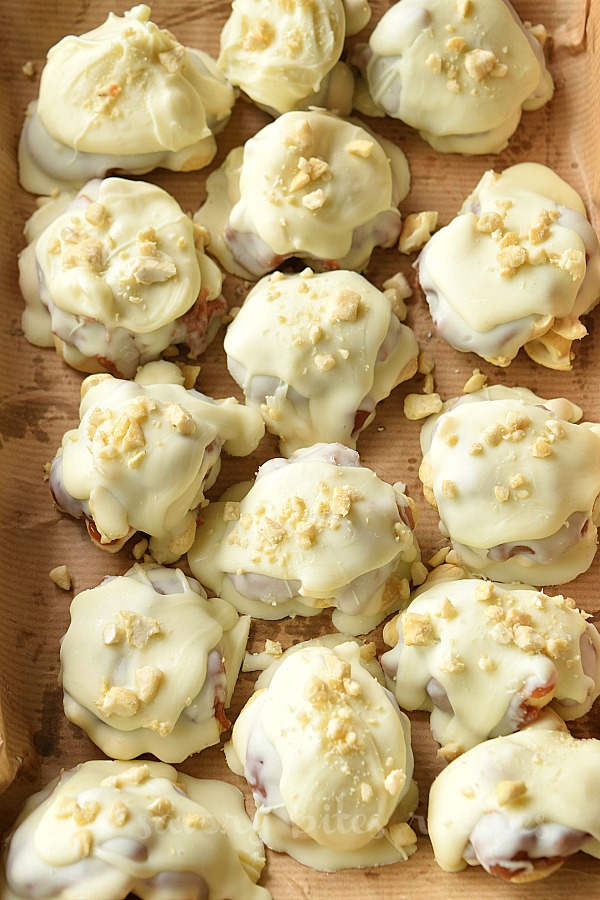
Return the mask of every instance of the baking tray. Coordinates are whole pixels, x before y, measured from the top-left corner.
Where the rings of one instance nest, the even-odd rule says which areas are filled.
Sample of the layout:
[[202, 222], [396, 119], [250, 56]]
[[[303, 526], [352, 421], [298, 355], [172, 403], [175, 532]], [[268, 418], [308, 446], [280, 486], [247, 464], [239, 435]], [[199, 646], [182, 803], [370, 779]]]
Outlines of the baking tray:
[[[23, 245], [22, 228], [36, 201], [16, 185], [16, 143], [27, 101], [36, 95], [38, 77], [47, 49], [67, 33], [82, 33], [101, 23], [110, 9], [121, 13], [127, 6], [82, 0], [58, 0], [51, 10], [39, 0], [10, 5], [4, 0], [0, 6], [0, 31], [5, 37], [0, 64], [0, 202], [3, 215], [0, 255], [0, 351], [3, 369], [0, 387], [0, 550], [2, 609], [0, 636], [0, 787], [0, 830], [8, 828], [27, 795], [40, 788], [62, 769], [101, 755], [85, 734], [65, 719], [57, 680], [59, 637], [66, 631], [72, 594], [93, 586], [107, 574], [122, 574], [134, 563], [129, 547], [113, 557], [91, 546], [83, 525], [57, 512], [51, 502], [42, 467], [52, 458], [65, 430], [76, 425], [81, 375], [65, 366], [53, 352], [28, 346], [20, 327], [22, 303], [17, 284], [16, 256]], [[497, 157], [439, 156], [408, 128], [391, 120], [369, 120], [378, 132], [398, 143], [409, 157], [413, 188], [401, 207], [403, 213], [435, 208], [446, 225], [485, 170], [527, 160], [549, 165], [581, 192], [596, 230], [600, 230], [600, 80], [599, 76], [600, 4], [584, 0], [516, 0], [515, 5], [522, 18], [545, 24], [551, 36], [546, 52], [557, 89], [551, 105], [525, 115], [507, 150]], [[451, 876], [435, 865], [426, 832], [426, 804], [430, 782], [441, 767], [425, 713], [410, 714], [421, 803], [412, 824], [418, 835], [418, 852], [406, 863], [376, 869], [350, 870], [328, 875], [313, 872], [284, 855], [267, 852], [268, 862], [262, 881], [277, 900], [401, 898], [550, 898], [600, 895], [600, 864], [581, 852], [548, 880], [517, 888], [490, 877], [480, 867]], [[586, 419], [600, 421], [600, 381], [595, 313], [586, 319], [589, 335], [580, 346], [572, 373], [543, 370], [522, 354], [507, 370], [496, 369], [474, 356], [453, 351], [433, 336], [425, 304], [414, 298], [408, 318], [424, 350], [434, 356], [436, 387], [444, 399], [457, 395], [475, 366], [487, 374], [490, 382], [527, 386], [543, 396], [566, 396], [582, 405]], [[408, 392], [422, 392], [423, 376], [416, 375], [379, 406], [376, 421], [358, 441], [362, 459], [387, 481], [405, 481], [422, 514], [417, 532], [425, 561], [444, 543], [437, 529], [437, 518], [422, 497], [419, 481], [419, 424], [403, 418], [403, 399]], [[228, 153], [270, 119], [242, 99], [220, 139], [218, 155], [207, 171], [182, 175], [156, 171], [144, 177], [168, 189], [186, 210], [196, 210], [204, 196], [205, 178]], [[173, 31], [181, 41], [216, 54], [219, 32], [229, 13], [229, 3], [218, 0], [191, 3], [156, 0], [152, 20]], [[262, 650], [266, 636], [287, 645], [331, 631], [329, 612], [314, 618], [252, 623], [249, 651]], [[199, 388], [214, 397], [240, 395], [225, 369], [221, 332], [201, 361]], [[180, 769], [196, 776], [221, 778], [243, 789], [250, 814], [254, 806], [244, 782], [227, 769], [221, 744], [187, 760]], [[212, 499], [233, 482], [251, 477], [259, 464], [276, 453], [275, 439], [268, 435], [254, 454], [244, 459], [225, 459]], [[399, 269], [412, 279], [411, 259], [391, 250], [374, 252], [367, 274], [377, 286]], [[600, 556], [587, 573], [569, 585], [568, 593], [597, 619], [600, 611], [596, 588]], [[230, 716], [233, 720], [251, 693], [255, 675], [242, 674], [235, 692]], [[600, 706], [573, 725], [576, 736], [600, 736]], [[74, 590], [64, 593], [49, 580], [49, 570], [64, 562], [71, 572]], [[241, 283], [228, 278], [224, 286], [231, 303], [239, 306], [247, 291]], [[363, 40], [391, 3], [375, 0], [373, 22], [357, 39]], [[28, 59], [34, 63], [36, 77], [27, 79], [20, 70]], [[379, 650], [383, 649], [380, 628], [373, 634]]]

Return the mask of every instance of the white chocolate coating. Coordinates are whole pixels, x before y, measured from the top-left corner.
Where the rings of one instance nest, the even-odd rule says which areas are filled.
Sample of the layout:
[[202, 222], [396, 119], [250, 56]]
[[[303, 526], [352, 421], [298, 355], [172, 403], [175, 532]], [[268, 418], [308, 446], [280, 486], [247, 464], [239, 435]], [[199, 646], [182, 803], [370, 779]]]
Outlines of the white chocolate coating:
[[99, 586], [76, 595], [71, 605], [71, 622], [61, 644], [61, 679], [66, 717], [84, 729], [90, 738], [110, 757], [128, 759], [150, 752], [165, 762], [175, 763], [218, 742], [228, 723], [222, 711], [229, 706], [246, 645], [251, 618], [239, 616], [228, 602], [215, 598], [208, 600], [202, 588], [180, 570], [137, 564], [123, 576], [106, 578]]
[[586, 714], [600, 692], [600, 635], [570, 599], [550, 597], [528, 586], [507, 586], [472, 579], [464, 579], [432, 585], [421, 591], [383, 637], [391, 645], [397, 636], [395, 647], [382, 656], [382, 667], [391, 679], [399, 705], [408, 710], [421, 709], [430, 710], [432, 735], [455, 756], [490, 737], [511, 733], [536, 718], [540, 709], [548, 703], [565, 719], [574, 719]]
[[401, 150], [390, 142], [376, 136], [357, 123], [343, 120], [323, 111], [288, 112], [261, 130], [242, 147], [232, 150], [221, 167], [207, 178], [207, 201], [193, 217], [211, 233], [210, 251], [227, 271], [254, 280], [274, 269], [286, 258], [293, 257], [314, 260], [324, 267], [360, 270], [366, 267], [374, 246], [392, 246], [400, 233], [400, 214], [396, 206], [408, 194], [410, 178], [407, 161]]
[[[600, 815], [596, 798], [600, 789], [600, 741], [576, 739], [566, 732], [533, 728], [480, 744], [453, 762], [437, 776], [430, 791], [428, 829], [437, 862], [445, 871], [458, 872], [468, 864], [477, 864], [476, 860], [464, 858], [471, 833], [482, 817], [491, 813], [502, 814], [515, 831], [547, 828], [556, 825], [590, 835], [580, 849], [600, 859]], [[502, 803], [497, 791], [502, 783], [523, 783], [525, 791], [515, 803]]]
[[258, 413], [241, 405], [233, 398], [215, 401], [183, 386], [181, 372], [174, 364], [161, 361], [147, 364], [139, 371], [134, 382], [118, 380], [109, 375], [91, 375], [83, 381], [79, 428], [66, 432], [52, 467], [50, 485], [59, 508], [77, 517], [85, 516], [96, 543], [108, 549], [118, 549], [138, 529], [150, 535], [150, 551], [157, 562], [174, 562], [192, 545], [196, 528], [196, 511], [204, 502], [204, 490], [213, 484], [219, 471], [221, 446], [234, 455], [246, 455], [255, 449], [264, 433], [264, 425]]
[[600, 244], [587, 219], [581, 196], [549, 168], [535, 163], [520, 163], [499, 173], [487, 170], [455, 219], [435, 234], [418, 259], [419, 280], [428, 302], [437, 332], [457, 350], [475, 352], [488, 361], [501, 366], [507, 366], [523, 346], [534, 360], [554, 369], [571, 369], [571, 341], [587, 333], [579, 318], [594, 307], [600, 298]]
[[158, 762], [131, 763], [107, 760], [86, 762], [64, 773], [28, 800], [12, 831], [6, 853], [2, 895], [7, 900], [23, 900], [41, 896], [58, 900], [124, 900], [131, 893], [143, 900], [187, 900], [192, 897], [219, 900], [235, 897], [241, 900], [270, 900], [270, 892], [256, 885], [265, 863], [263, 848], [246, 815], [241, 794], [230, 784], [209, 780], [200, 780], [178, 772], [171, 766]]
[[366, 633], [406, 599], [412, 565], [421, 558], [414, 532], [413, 504], [402, 492], [404, 485], [392, 486], [380, 480], [373, 471], [360, 465], [358, 454], [337, 444], [318, 444], [297, 454], [289, 460], [274, 459], [260, 467], [254, 485], [240, 484], [226, 493], [219, 503], [210, 503], [187, 559], [194, 574], [206, 586], [244, 612], [260, 618], [275, 619], [294, 614], [313, 615], [325, 608], [335, 607], [333, 622], [338, 629], [353, 634]]
[[338, 442], [355, 449], [357, 435], [374, 419], [376, 403], [388, 396], [395, 385], [415, 375], [419, 346], [412, 330], [397, 320], [388, 298], [357, 273], [344, 271], [315, 274], [307, 268], [301, 275], [282, 276], [279, 272], [261, 280], [249, 293], [240, 312], [228, 328], [224, 343], [229, 371], [244, 391], [247, 404], [260, 410], [268, 429], [279, 436], [281, 451], [285, 456], [318, 442]]
[[[323, 639], [290, 648], [269, 674], [268, 686], [260, 689], [251, 697], [235, 723], [227, 760], [235, 771], [243, 773], [254, 793], [258, 808], [253, 825], [268, 846], [290, 855], [302, 863], [322, 871], [387, 864], [404, 859], [417, 848], [415, 835], [407, 825], [402, 825], [416, 806], [416, 787], [412, 781], [413, 761], [410, 743], [410, 724], [382, 684], [382, 673], [377, 664], [376, 678], [362, 663], [360, 645], [341, 636], [337, 640]], [[403, 843], [394, 838], [394, 832], [403, 834]]]
[[346, 29], [346, 18], [342, 0], [324, 0], [312, 6], [301, 2], [281, 3], [270, 0], [237, 0], [232, 5], [232, 11], [221, 32], [219, 66], [231, 84], [241, 87], [254, 102], [276, 114], [316, 106], [326, 106], [347, 115], [351, 111], [354, 82], [349, 69], [343, 64], [344, 72], [337, 75], [343, 79], [342, 91], [332, 98], [334, 105], [322, 101], [327, 98], [329, 84], [342, 52]]
[[186, 342], [195, 356], [203, 350], [216, 331], [225, 306], [220, 295], [222, 280], [218, 267], [204, 253], [201, 244], [196, 248], [193, 223], [171, 196], [155, 185], [116, 178], [89, 182], [75, 198], [59, 197], [46, 203], [27, 223], [26, 230], [29, 246], [19, 255], [20, 284], [26, 303], [22, 324], [28, 341], [38, 346], [52, 346], [53, 341], [68, 363], [85, 371], [109, 370], [123, 377], [134, 377], [137, 367], [158, 358], [169, 345]]
[[540, 44], [523, 26], [513, 7], [507, 0], [471, 0], [464, 2], [449, 0], [399, 0], [381, 18], [368, 41], [370, 54], [365, 74], [372, 99], [385, 113], [418, 129], [420, 136], [438, 151], [471, 154], [497, 153], [504, 149], [520, 121], [522, 109], [536, 109], [551, 100], [553, 85]]
[[150, 22], [150, 6], [138, 5], [121, 16], [111, 13], [101, 26], [81, 36], [66, 36], [50, 50], [41, 78], [38, 104], [30, 107], [20, 143], [19, 158], [21, 185], [32, 192], [49, 194], [52, 188], [73, 189], [113, 168], [142, 173], [161, 166], [182, 172], [201, 168], [210, 162], [217, 151], [214, 133], [225, 125], [235, 100], [235, 91], [224, 79], [215, 62], [204, 52], [183, 47], [172, 34]]
[[573, 424], [582, 412], [567, 401], [542, 401], [523, 389], [497, 387], [467, 395], [427, 423], [422, 433], [423, 462], [419, 473], [427, 499], [440, 511], [440, 531], [450, 538], [460, 563], [470, 570], [501, 582], [518, 581], [539, 585], [567, 583], [589, 567], [595, 554], [600, 486], [600, 426], [591, 423]]

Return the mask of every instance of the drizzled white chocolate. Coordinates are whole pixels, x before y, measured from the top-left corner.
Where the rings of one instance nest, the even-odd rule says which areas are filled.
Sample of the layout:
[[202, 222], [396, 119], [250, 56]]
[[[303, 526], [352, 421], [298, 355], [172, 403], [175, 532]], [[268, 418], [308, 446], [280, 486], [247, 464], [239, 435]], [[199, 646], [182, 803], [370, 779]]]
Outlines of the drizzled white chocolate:
[[299, 449], [319, 442], [338, 441], [354, 449], [357, 436], [374, 418], [376, 404], [387, 396], [396, 385], [413, 376], [417, 369], [418, 344], [411, 329], [400, 323], [393, 313], [389, 299], [357, 273], [345, 271], [317, 274], [307, 269], [299, 275], [283, 276], [280, 272], [261, 280], [248, 295], [241, 310], [229, 327], [224, 344], [230, 372], [243, 389], [247, 404], [260, 410], [269, 430], [279, 436], [282, 453], [287, 456]]
[[414, 533], [413, 503], [403, 494], [403, 485], [392, 486], [380, 480], [373, 471], [360, 465], [358, 454], [337, 444], [319, 444], [295, 454], [290, 460], [274, 459], [260, 467], [254, 486], [247, 483], [236, 486], [205, 511], [204, 523], [188, 556], [193, 573], [204, 584], [242, 611], [260, 618], [277, 619], [293, 614], [313, 615], [327, 607], [334, 607], [333, 622], [338, 629], [353, 634], [366, 633], [408, 597], [409, 580], [421, 557]]
[[594, 307], [600, 298], [600, 247], [579, 195], [550, 169], [536, 163], [522, 163], [504, 170], [500, 175], [489, 169], [462, 206], [460, 214], [430, 240], [418, 259], [419, 280], [428, 301], [436, 330], [457, 350], [474, 352], [496, 365], [508, 366], [522, 346], [535, 361], [550, 368], [570, 370], [573, 340], [583, 338], [587, 332], [579, 318]]
[[139, 365], [158, 358], [168, 346], [186, 341], [194, 355], [203, 351], [214, 334], [225, 308], [220, 294], [222, 279], [217, 266], [204, 254], [202, 241], [196, 238], [193, 224], [170, 195], [154, 185], [115, 178], [89, 182], [65, 208], [66, 197], [49, 200], [27, 223], [26, 232], [29, 244], [19, 258], [21, 289], [27, 303], [22, 322], [27, 339], [38, 346], [55, 346], [71, 366], [90, 372], [110, 369], [112, 373], [133, 378]]
[[19, 147], [20, 180], [25, 189], [48, 195], [53, 188], [76, 189], [92, 177], [102, 176], [110, 169], [122, 169], [139, 174], [160, 166], [178, 171], [196, 170], [210, 163], [216, 152], [214, 133], [225, 125], [235, 99], [235, 92], [225, 80], [214, 61], [201, 51], [183, 47], [169, 31], [161, 29], [150, 20], [150, 6], [138, 5], [121, 16], [111, 13], [101, 26], [81, 36], [66, 36], [50, 50], [40, 81], [39, 100], [29, 108]]
[[471, 154], [497, 153], [504, 149], [520, 121], [522, 110], [536, 109], [551, 100], [554, 84], [545, 64], [543, 50], [534, 36], [525, 28], [508, 0], [402, 0], [391, 7], [383, 16], [372, 33], [363, 65], [372, 103], [385, 113], [418, 129], [420, 136], [438, 151]]
[[345, 115], [351, 112], [354, 81], [349, 67], [340, 61], [347, 25], [343, 0], [328, 0], [312, 5], [294, 0], [237, 0], [221, 33], [219, 65], [231, 84], [241, 87], [252, 100], [275, 114], [316, 106], [334, 109]]
[[50, 485], [58, 506], [76, 517], [86, 516], [90, 534], [100, 546], [110, 550], [118, 549], [138, 529], [150, 536], [150, 552], [158, 562], [174, 562], [191, 547], [195, 535], [197, 510], [204, 502], [204, 490], [215, 482], [220, 466], [221, 446], [234, 455], [246, 455], [256, 448], [264, 432], [264, 425], [258, 413], [239, 404], [234, 398], [215, 401], [195, 391], [184, 389], [182, 372], [173, 364], [161, 361], [141, 367], [134, 382], [118, 380], [109, 375], [91, 375], [83, 381], [79, 428], [66, 432], [52, 467]]
[[[480, 744], [453, 762], [437, 776], [430, 791], [428, 829], [437, 862], [444, 870], [454, 872], [479, 862], [469, 846], [471, 836], [486, 817], [496, 817], [497, 828], [504, 825], [504, 840], [498, 840], [492, 831], [479, 851], [488, 869], [499, 866], [508, 872], [521, 872], [531, 878], [535, 863], [567, 856], [578, 848], [600, 859], [600, 817], [597, 800], [600, 783], [600, 741], [576, 739], [566, 732], [533, 728]], [[523, 845], [531, 844], [535, 834], [537, 858], [513, 858]], [[580, 838], [574, 848], [569, 849], [563, 835], [573, 832]]]
[[416, 835], [405, 822], [417, 803], [417, 789], [412, 779], [413, 762], [409, 722], [382, 685], [382, 672], [374, 660], [367, 669], [363, 663], [370, 650], [343, 637], [328, 637], [294, 647], [258, 679], [257, 690], [236, 721], [227, 755], [231, 768], [245, 776], [254, 793], [257, 806], [254, 827], [270, 848], [287, 853], [304, 864], [323, 871], [387, 864], [405, 859], [416, 849]]
[[223, 712], [229, 705], [246, 645], [250, 623], [249, 617], [239, 617], [230, 604], [218, 598], [208, 599], [198, 583], [179, 570], [138, 563], [124, 576], [106, 578], [99, 586], [76, 595], [71, 605], [71, 622], [61, 644], [61, 679], [66, 717], [84, 729], [91, 739], [110, 757], [129, 759], [149, 752], [166, 762], [177, 762], [219, 741], [221, 732], [229, 726]]
[[277, 267], [282, 260], [292, 256], [316, 261], [324, 267], [360, 270], [366, 267], [374, 246], [392, 246], [401, 231], [398, 204], [408, 193], [410, 177], [406, 158], [399, 148], [358, 125], [322, 111], [288, 112], [261, 130], [243, 146], [231, 150], [223, 165], [207, 179], [207, 200], [193, 218], [207, 227], [211, 235], [210, 250], [228, 272], [254, 280]]
[[419, 593], [405, 612], [387, 625], [383, 637], [393, 649], [382, 655], [382, 667], [391, 679], [399, 705], [408, 710], [429, 709], [433, 736], [443, 746], [440, 755], [451, 758], [490, 737], [511, 733], [536, 718], [540, 709], [548, 703], [565, 719], [574, 719], [586, 714], [600, 692], [600, 636], [571, 599], [562, 596], [550, 597], [528, 586], [504, 586], [472, 579], [437, 583]]
[[600, 426], [590, 423], [574, 424], [581, 416], [581, 410], [565, 400], [544, 401], [524, 389], [495, 387], [469, 394], [457, 401], [450, 401], [440, 415], [430, 419], [422, 432], [423, 462], [419, 471], [426, 499], [440, 511], [440, 531], [450, 537], [460, 565], [499, 581], [521, 581], [536, 585], [567, 583], [589, 567], [595, 554], [600, 486]]
[[210, 900], [234, 897], [244, 900], [270, 900], [270, 892], [256, 885], [265, 863], [263, 847], [245, 814], [242, 795], [230, 784], [209, 780], [200, 780], [177, 772], [172, 766], [156, 762], [132, 763], [105, 761], [88, 761], [64, 773], [28, 800], [10, 836], [6, 853], [2, 896], [9, 900], [37, 897], [57, 898], [78, 897], [124, 899], [131, 893], [145, 900], [161, 897], [205, 897]]

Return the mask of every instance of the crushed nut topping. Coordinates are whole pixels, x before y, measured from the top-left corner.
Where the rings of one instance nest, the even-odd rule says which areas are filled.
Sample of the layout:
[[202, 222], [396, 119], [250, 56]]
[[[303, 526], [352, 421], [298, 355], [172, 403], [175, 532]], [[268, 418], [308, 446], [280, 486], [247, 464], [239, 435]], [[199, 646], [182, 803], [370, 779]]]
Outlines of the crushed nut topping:
[[336, 361], [334, 356], [330, 354], [317, 354], [314, 359], [315, 365], [320, 371], [325, 372], [329, 371], [336, 366]]
[[442, 69], [442, 58], [437, 54], [432, 53], [426, 58], [425, 63], [430, 70], [435, 74], [439, 74]]
[[153, 666], [145, 666], [135, 670], [135, 679], [138, 696], [143, 703], [150, 703], [156, 696], [163, 678], [163, 673], [161, 669]]
[[496, 788], [496, 798], [499, 806], [504, 806], [511, 805], [522, 799], [527, 792], [526, 784], [522, 780], [516, 781], [504, 780], [499, 782]]
[[439, 667], [440, 671], [447, 674], [459, 674], [463, 672], [466, 667], [464, 662], [459, 655], [451, 654], [449, 656], [440, 662]]
[[242, 45], [244, 49], [251, 52], [256, 51], [261, 51], [269, 47], [275, 36], [275, 31], [272, 25], [264, 18], [259, 18], [252, 31], [249, 31], [244, 38]]
[[488, 581], [481, 581], [476, 585], [474, 594], [477, 601], [488, 601], [493, 597], [495, 589], [493, 583]]
[[111, 808], [109, 815], [109, 820], [113, 826], [119, 828], [125, 825], [129, 818], [129, 808], [121, 801], [116, 801]]
[[530, 446], [530, 452], [533, 457], [538, 458], [545, 458], [551, 455], [553, 452], [552, 446], [550, 442], [541, 438], [537, 438]]
[[179, 432], [184, 435], [190, 435], [196, 432], [196, 425], [191, 414], [178, 403], [169, 403], [165, 406], [164, 415], [166, 420]]
[[467, 44], [464, 38], [460, 36], [456, 36], [451, 38], [446, 42], [446, 46], [449, 51], [454, 54], [461, 54]]
[[447, 499], [454, 499], [457, 495], [457, 486], [455, 482], [447, 479], [442, 481], [441, 490], [443, 496]]
[[92, 851], [93, 845], [93, 834], [91, 830], [87, 829], [82, 829], [73, 833], [71, 840], [79, 857], [83, 859], [89, 857]]
[[331, 510], [334, 514], [345, 518], [350, 512], [352, 504], [357, 501], [362, 499], [362, 495], [349, 485], [334, 488], [331, 504]]
[[514, 643], [521, 649], [528, 652], [535, 652], [544, 649], [546, 645], [546, 641], [542, 637], [542, 636], [531, 627], [527, 625], [516, 625], [514, 628]]
[[483, 671], [491, 672], [496, 669], [497, 665], [491, 658], [482, 656], [478, 662], [479, 669]]
[[326, 200], [326, 196], [323, 190], [320, 188], [312, 192], [303, 196], [302, 201], [302, 205], [307, 209], [311, 211], [315, 211], [321, 208], [324, 204]]
[[127, 785], [137, 785], [142, 784], [146, 781], [151, 778], [151, 771], [148, 765], [144, 764], [140, 765], [135, 765], [118, 775], [114, 776], [108, 776], [100, 782], [100, 787], [109, 787], [120, 788]]
[[412, 421], [425, 418], [430, 415], [435, 414], [441, 411], [443, 406], [441, 398], [439, 394], [434, 392], [430, 394], [424, 395], [411, 393], [406, 396], [404, 402], [404, 414], [407, 419]]
[[55, 567], [49, 572], [50, 579], [60, 588], [67, 591], [71, 589], [71, 577], [67, 566], [63, 564]]
[[404, 254], [409, 254], [421, 249], [427, 242], [430, 238], [437, 225], [438, 211], [421, 211], [423, 212], [409, 214], [403, 221], [398, 247], [399, 251]]
[[504, 486], [500, 485], [496, 485], [494, 489], [494, 493], [496, 498], [499, 502], [503, 503], [507, 502], [510, 496], [509, 489]]
[[495, 54], [491, 51], [477, 48], [465, 54], [464, 61], [465, 68], [472, 79], [478, 82], [482, 80], [493, 72], [493, 71], [499, 64]]
[[400, 792], [404, 785], [406, 780], [405, 773], [399, 769], [394, 769], [384, 778], [384, 789], [392, 796]]
[[226, 501], [224, 505], [223, 512], [223, 521], [227, 522], [232, 521], [236, 521], [240, 519], [240, 503], [236, 501]]
[[285, 144], [291, 148], [296, 149], [306, 149], [314, 144], [314, 135], [308, 119], [303, 119], [296, 123], [292, 133], [286, 137]]
[[169, 258], [163, 258], [157, 259], [150, 256], [144, 256], [137, 259], [132, 267], [131, 274], [137, 283], [145, 285], [165, 282], [176, 276], [177, 270], [173, 261]]
[[483, 213], [478, 217], [476, 225], [477, 230], [482, 233], [492, 234], [497, 231], [503, 229], [504, 220], [504, 216], [496, 212], [488, 212]]
[[455, 618], [457, 613], [456, 609], [454, 605], [448, 597], [444, 597], [438, 615], [442, 618], [448, 620]]
[[135, 692], [127, 688], [119, 686], [113, 686], [104, 693], [101, 697], [97, 698], [96, 703], [97, 707], [104, 716], [109, 717], [114, 714], [120, 717], [126, 718], [134, 716], [138, 712], [139, 706], [139, 698]]
[[62, 264], [64, 269], [78, 267], [82, 267], [96, 273], [100, 272], [103, 268], [103, 244], [97, 239], [88, 237], [73, 245], [68, 247], [64, 252], [62, 258]]

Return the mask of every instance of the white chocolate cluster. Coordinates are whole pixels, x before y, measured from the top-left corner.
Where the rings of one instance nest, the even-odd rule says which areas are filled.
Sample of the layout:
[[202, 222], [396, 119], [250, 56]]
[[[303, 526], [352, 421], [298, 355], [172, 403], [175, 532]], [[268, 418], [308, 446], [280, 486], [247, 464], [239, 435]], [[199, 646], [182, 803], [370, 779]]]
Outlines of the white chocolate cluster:
[[600, 246], [579, 194], [550, 169], [537, 163], [521, 163], [498, 173], [488, 170], [465, 202], [458, 216], [433, 236], [418, 258], [419, 281], [426, 297], [437, 332], [457, 350], [474, 352], [495, 365], [508, 366], [522, 346], [534, 361], [553, 369], [571, 370], [572, 343], [588, 334], [581, 320], [600, 300]]
[[210, 250], [228, 272], [254, 280], [277, 268], [284, 259], [295, 257], [310, 260], [325, 268], [362, 270], [367, 264], [375, 246], [392, 246], [400, 234], [401, 220], [397, 205], [408, 194], [410, 179], [408, 164], [402, 151], [392, 143], [375, 135], [357, 123], [341, 119], [332, 114], [317, 110], [306, 112], [288, 112], [261, 130], [243, 146], [231, 150], [222, 166], [207, 178], [207, 200], [194, 216], [196, 221], [207, 228], [211, 236]]
[[218, 598], [209, 599], [196, 581], [185, 576], [183, 572], [149, 564], [137, 564], [124, 576], [106, 578], [99, 586], [76, 595], [71, 605], [71, 622], [61, 644], [61, 681], [64, 693], [64, 710], [69, 719], [84, 729], [97, 746], [110, 757], [127, 760], [148, 752], [165, 762], [176, 763], [218, 742], [221, 734], [230, 725], [223, 711], [229, 707], [246, 645], [250, 624], [250, 617], [240, 617], [229, 603]]
[[234, 455], [246, 455], [255, 449], [264, 433], [264, 425], [258, 413], [241, 405], [233, 398], [216, 401], [183, 386], [183, 377], [178, 367], [171, 363], [160, 361], [141, 367], [134, 381], [123, 381], [106, 374], [89, 376], [83, 381], [79, 427], [66, 433], [52, 466], [50, 485], [56, 503], [62, 510], [78, 518], [85, 516], [90, 536], [102, 548], [116, 552], [137, 530], [148, 534], [150, 554], [160, 563], [174, 562], [191, 547], [196, 531], [196, 516], [204, 501], [204, 491], [214, 483], [220, 467], [221, 448]]
[[182, 46], [171, 33], [150, 22], [150, 7], [142, 3], [121, 16], [111, 13], [101, 26], [81, 36], [68, 35], [50, 50], [41, 77], [38, 101], [30, 105], [19, 145], [20, 181], [25, 190], [48, 195], [55, 187], [64, 190], [77, 189], [91, 178], [104, 176], [108, 170], [121, 170], [141, 174], [160, 166], [176, 171], [197, 170], [207, 165], [217, 152], [214, 134], [227, 123], [236, 94], [207, 53]]
[[[336, 110], [343, 115], [349, 114], [352, 108], [354, 81], [351, 71], [340, 59], [348, 26], [343, 0], [322, 0], [317, 5], [291, 0], [237, 0], [232, 5], [232, 11], [221, 33], [219, 66], [231, 84], [238, 86], [256, 103], [274, 114], [317, 106]], [[370, 16], [370, 9], [367, 2], [362, 4], [366, 21], [359, 23], [362, 28]]]
[[386, 625], [383, 638], [393, 648], [382, 656], [382, 667], [390, 679], [400, 706], [407, 710], [424, 709], [431, 711], [431, 731], [442, 747], [438, 755], [450, 760], [486, 739], [513, 732], [536, 719], [541, 708], [549, 704], [564, 719], [571, 720], [586, 714], [600, 692], [600, 637], [596, 628], [586, 621], [588, 615], [577, 609], [573, 600], [561, 596], [551, 597], [526, 585], [512, 587], [474, 579], [435, 583], [418, 594], [406, 611]]
[[493, 386], [447, 403], [444, 411], [426, 423], [421, 440], [424, 457], [419, 471], [426, 499], [439, 511], [441, 532], [451, 539], [459, 563], [471, 571], [501, 582], [519, 581], [537, 586], [566, 583], [589, 568], [596, 550], [600, 477], [600, 425], [590, 423], [574, 424], [581, 416], [581, 410], [565, 400], [545, 401], [525, 389]]
[[278, 272], [261, 280], [249, 293], [242, 308], [228, 329], [224, 344], [229, 372], [243, 389], [247, 404], [260, 410], [268, 429], [279, 436], [281, 452], [287, 457], [299, 449], [320, 442], [339, 442], [354, 449], [358, 434], [374, 419], [376, 403], [388, 396], [396, 385], [414, 375], [417, 369], [418, 345], [412, 330], [398, 321], [388, 297], [357, 273], [344, 271], [316, 274], [307, 269], [299, 275], [284, 276]]
[[229, 490], [218, 503], [211, 503], [204, 513], [204, 522], [188, 555], [189, 565], [198, 580], [243, 612], [264, 619], [278, 619], [290, 615], [314, 615], [326, 608], [334, 608], [333, 621], [338, 630], [355, 635], [371, 631], [390, 611], [399, 609], [409, 595], [409, 580], [421, 573], [420, 552], [414, 533], [414, 504], [403, 493], [404, 485], [390, 485], [380, 480], [372, 470], [361, 465], [357, 453], [338, 444], [318, 444], [295, 454], [289, 459], [272, 459], [259, 468], [255, 484], [243, 483]]
[[241, 793], [231, 785], [213, 780], [202, 780], [177, 772], [172, 766], [156, 762], [132, 763], [106, 760], [85, 762], [61, 775], [28, 800], [8, 840], [1, 896], [13, 900], [43, 896], [52, 900], [76, 898], [123, 900], [131, 894], [142, 899], [201, 897], [211, 900], [232, 896], [244, 900], [270, 900], [270, 892], [256, 885], [265, 863], [263, 846], [246, 815]]
[[520, 122], [522, 110], [537, 109], [550, 100], [554, 89], [551, 76], [546, 68], [542, 46], [533, 34], [525, 28], [509, 0], [403, 0], [394, 4], [382, 17], [371, 35], [362, 65], [368, 89], [368, 106], [362, 111], [373, 115], [372, 107], [417, 129], [421, 137], [439, 152], [471, 154], [498, 153], [503, 150]]
[[562, 865], [569, 856], [580, 849], [600, 859], [600, 815], [596, 798], [600, 789], [600, 741], [577, 739], [564, 731], [533, 728], [480, 744], [453, 762], [437, 776], [430, 791], [428, 829], [437, 862], [446, 871], [457, 872], [469, 865], [483, 865], [489, 872], [514, 882], [527, 882], [543, 877]]
[[417, 789], [412, 779], [413, 765], [409, 722], [384, 687], [381, 670], [374, 659], [375, 645], [362, 646], [344, 636], [327, 637], [293, 647], [257, 680], [257, 689], [236, 721], [227, 754], [229, 765], [238, 773], [244, 775], [252, 788], [257, 806], [254, 827], [269, 848], [288, 854], [302, 863], [324, 872], [386, 864], [406, 859], [416, 848], [416, 837], [406, 820], [417, 804]]
[[194, 357], [203, 351], [216, 332], [225, 308], [220, 294], [222, 279], [219, 269], [204, 253], [203, 237], [173, 197], [158, 187], [144, 182], [110, 178], [90, 182], [74, 197], [61, 195], [42, 206], [27, 223], [26, 232], [29, 244], [19, 258], [20, 284], [26, 303], [22, 324], [28, 341], [38, 346], [55, 346], [67, 363], [85, 372], [108, 371], [121, 377], [134, 377], [137, 367], [160, 357], [165, 349], [179, 343], [186, 343]]

